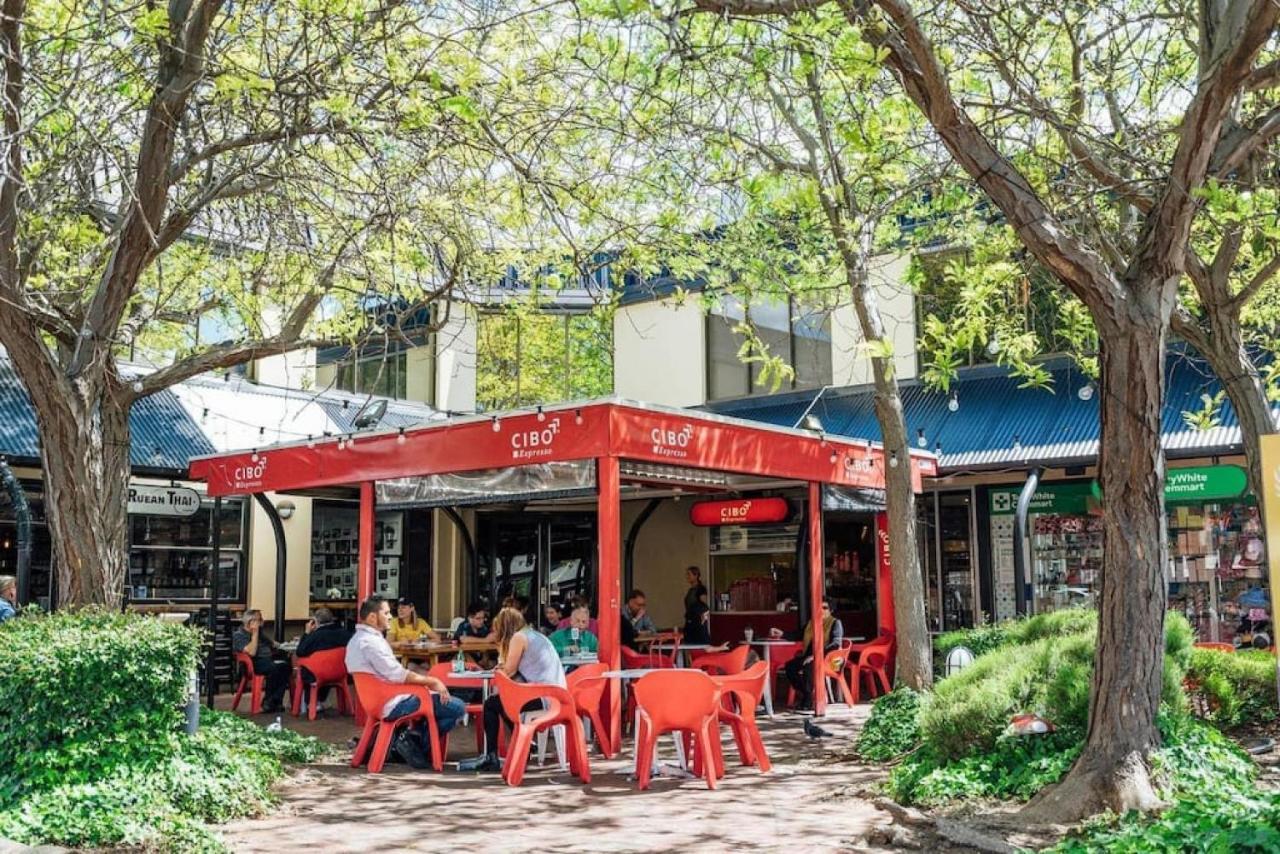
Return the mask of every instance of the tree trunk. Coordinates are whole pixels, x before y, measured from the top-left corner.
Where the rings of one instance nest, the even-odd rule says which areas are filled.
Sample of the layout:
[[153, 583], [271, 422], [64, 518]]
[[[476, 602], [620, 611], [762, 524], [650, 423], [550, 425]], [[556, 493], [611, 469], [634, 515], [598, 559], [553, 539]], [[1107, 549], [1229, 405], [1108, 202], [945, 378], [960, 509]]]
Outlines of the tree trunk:
[[99, 604], [115, 610], [121, 606], [128, 564], [127, 491], [130, 474], [128, 405], [126, 396], [113, 388], [114, 381], [87, 376], [45, 388], [26, 374], [22, 375], [32, 399], [40, 433], [44, 472], [46, 517], [51, 532], [59, 607]]
[[1236, 414], [1239, 424], [1246, 457], [1250, 489], [1255, 496], [1262, 496], [1265, 488], [1262, 472], [1260, 437], [1276, 430], [1264, 384], [1244, 345], [1239, 320], [1219, 317], [1210, 311], [1211, 332], [1197, 347], [1221, 382]]
[[1160, 805], [1150, 778], [1146, 755], [1159, 741], [1156, 719], [1162, 687], [1167, 548], [1163, 503], [1164, 461], [1160, 442], [1167, 312], [1150, 303], [1164, 301], [1135, 287], [1135, 298], [1116, 322], [1101, 330], [1101, 447], [1099, 473], [1103, 494], [1104, 553], [1099, 608], [1099, 625], [1086, 742], [1083, 752], [1062, 783], [1045, 790], [1026, 807], [1027, 816], [1035, 820], [1060, 823], [1101, 811], [1150, 810]]
[[[897, 460], [897, 465], [887, 465], [885, 480], [896, 631], [896, 682], [918, 691], [929, 689], [933, 680], [931, 646], [927, 623], [923, 574], [917, 549], [915, 494], [912, 481], [912, 462], [904, 413], [891, 355], [872, 357], [875, 392], [874, 403], [887, 461]], [[865, 260], [870, 252], [854, 253], [842, 249], [842, 257], [864, 340], [877, 345], [890, 343], [878, 307], [878, 300], [870, 282]], [[840, 240], [841, 247], [847, 246], [846, 240]]]

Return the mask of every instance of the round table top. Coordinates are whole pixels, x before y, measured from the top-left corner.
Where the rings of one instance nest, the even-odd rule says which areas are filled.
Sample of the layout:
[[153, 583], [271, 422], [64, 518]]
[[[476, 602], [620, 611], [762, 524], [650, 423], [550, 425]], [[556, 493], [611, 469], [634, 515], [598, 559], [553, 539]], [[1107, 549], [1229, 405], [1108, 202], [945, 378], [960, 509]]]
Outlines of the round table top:
[[750, 641], [743, 641], [749, 645], [758, 646], [783, 645], [791, 645], [799, 642], [784, 639], [772, 638], [757, 638]]
[[602, 676], [606, 678], [633, 679], [638, 679], [651, 673], [660, 672], [703, 672], [695, 668], [635, 668], [633, 669], [624, 669], [605, 672]]
[[460, 672], [450, 672], [444, 676], [444, 681], [456, 680], [460, 679], [471, 680], [475, 679], [484, 680], [494, 680], [497, 670], [469, 670]]
[[[716, 644], [694, 643], [687, 643], [681, 642], [677, 647], [682, 650], [705, 650], [720, 645]], [[675, 645], [668, 642], [660, 642], [651, 644], [652, 649], [672, 649]]]
[[566, 655], [560, 659], [563, 665], [582, 665], [598, 663], [599, 659], [598, 654], [590, 654], [586, 655]]

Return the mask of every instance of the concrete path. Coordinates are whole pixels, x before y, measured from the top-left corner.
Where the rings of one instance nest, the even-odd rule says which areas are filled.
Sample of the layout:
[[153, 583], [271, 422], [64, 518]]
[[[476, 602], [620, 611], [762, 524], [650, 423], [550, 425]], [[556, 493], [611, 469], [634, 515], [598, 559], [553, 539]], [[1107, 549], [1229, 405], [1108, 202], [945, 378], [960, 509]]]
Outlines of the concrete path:
[[[821, 722], [836, 737], [815, 743], [803, 735], [800, 715], [782, 714], [772, 722], [762, 718], [762, 731], [775, 769], [768, 775], [736, 764], [737, 752], [725, 730], [727, 775], [712, 792], [699, 780], [656, 779], [649, 791], [639, 792], [626, 777], [631, 768], [631, 740], [625, 740], [623, 757], [608, 761], [592, 755], [592, 784], [584, 785], [555, 768], [552, 756], [545, 769], [532, 764], [521, 788], [508, 788], [497, 775], [461, 774], [449, 763], [444, 773], [416, 772], [401, 765], [390, 765], [376, 776], [338, 761], [300, 769], [279, 787], [280, 805], [275, 814], [219, 828], [229, 847], [238, 852], [322, 851], [326, 852], [407, 851], [459, 852], [568, 851], [589, 852], [730, 851], [873, 851], [860, 842], [871, 831], [888, 827], [891, 819], [854, 793], [875, 781], [878, 772], [839, 760], [869, 709], [865, 707], [839, 711]], [[309, 723], [285, 716], [285, 725], [344, 745], [355, 730], [350, 718]], [[470, 730], [460, 730], [450, 739], [450, 762], [471, 755], [475, 740]], [[669, 762], [674, 759], [669, 739], [662, 740], [659, 751]]]

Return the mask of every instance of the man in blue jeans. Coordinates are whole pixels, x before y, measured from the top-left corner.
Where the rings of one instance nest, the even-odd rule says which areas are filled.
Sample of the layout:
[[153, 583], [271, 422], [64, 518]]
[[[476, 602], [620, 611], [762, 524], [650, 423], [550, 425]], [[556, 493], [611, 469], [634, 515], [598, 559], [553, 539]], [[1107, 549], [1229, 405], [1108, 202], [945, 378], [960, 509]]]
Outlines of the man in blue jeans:
[[[368, 673], [390, 683], [420, 685], [432, 690], [433, 710], [438, 729], [441, 734], [449, 732], [465, 714], [465, 706], [462, 701], [452, 697], [441, 680], [408, 670], [395, 656], [384, 636], [390, 624], [390, 607], [388, 601], [373, 596], [361, 604], [356, 632], [346, 647], [345, 662], [349, 673]], [[419, 721], [393, 740], [393, 749], [407, 764], [419, 769], [430, 767], [429, 752], [431, 748], [425, 721]], [[421, 707], [420, 697], [410, 694], [394, 696], [382, 709], [382, 719], [391, 721], [418, 711]]]

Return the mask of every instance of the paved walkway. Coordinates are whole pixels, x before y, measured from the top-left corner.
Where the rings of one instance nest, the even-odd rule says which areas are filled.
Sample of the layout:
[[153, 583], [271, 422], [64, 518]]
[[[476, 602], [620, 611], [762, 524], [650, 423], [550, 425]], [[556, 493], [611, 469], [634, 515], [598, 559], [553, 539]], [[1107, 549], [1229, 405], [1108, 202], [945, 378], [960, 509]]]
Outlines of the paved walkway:
[[[888, 817], [852, 793], [876, 780], [876, 771], [837, 760], [870, 707], [839, 711], [821, 722], [835, 737], [815, 743], [803, 736], [801, 716], [781, 713], [775, 721], [762, 718], [762, 732], [775, 768], [769, 775], [735, 765], [737, 754], [725, 729], [727, 774], [713, 793], [699, 780], [656, 779], [649, 791], [640, 792], [625, 778], [631, 767], [631, 740], [625, 740], [623, 756], [607, 761], [592, 755], [592, 783], [584, 786], [555, 767], [552, 755], [545, 769], [532, 764], [522, 787], [506, 787], [497, 775], [460, 774], [450, 763], [442, 775], [390, 764], [380, 776], [349, 768], [342, 759], [299, 770], [279, 787], [281, 806], [273, 815], [220, 828], [226, 842], [236, 852], [323, 851], [327, 852], [408, 851], [463, 852], [562, 851], [848, 851], [872, 850], [859, 842], [869, 831], [889, 825]], [[309, 722], [285, 716], [285, 725], [343, 745], [355, 730], [350, 718]], [[475, 739], [469, 730], [460, 730], [449, 740], [451, 761], [471, 755]], [[673, 755], [669, 738], [661, 741], [660, 752], [669, 760]]]

